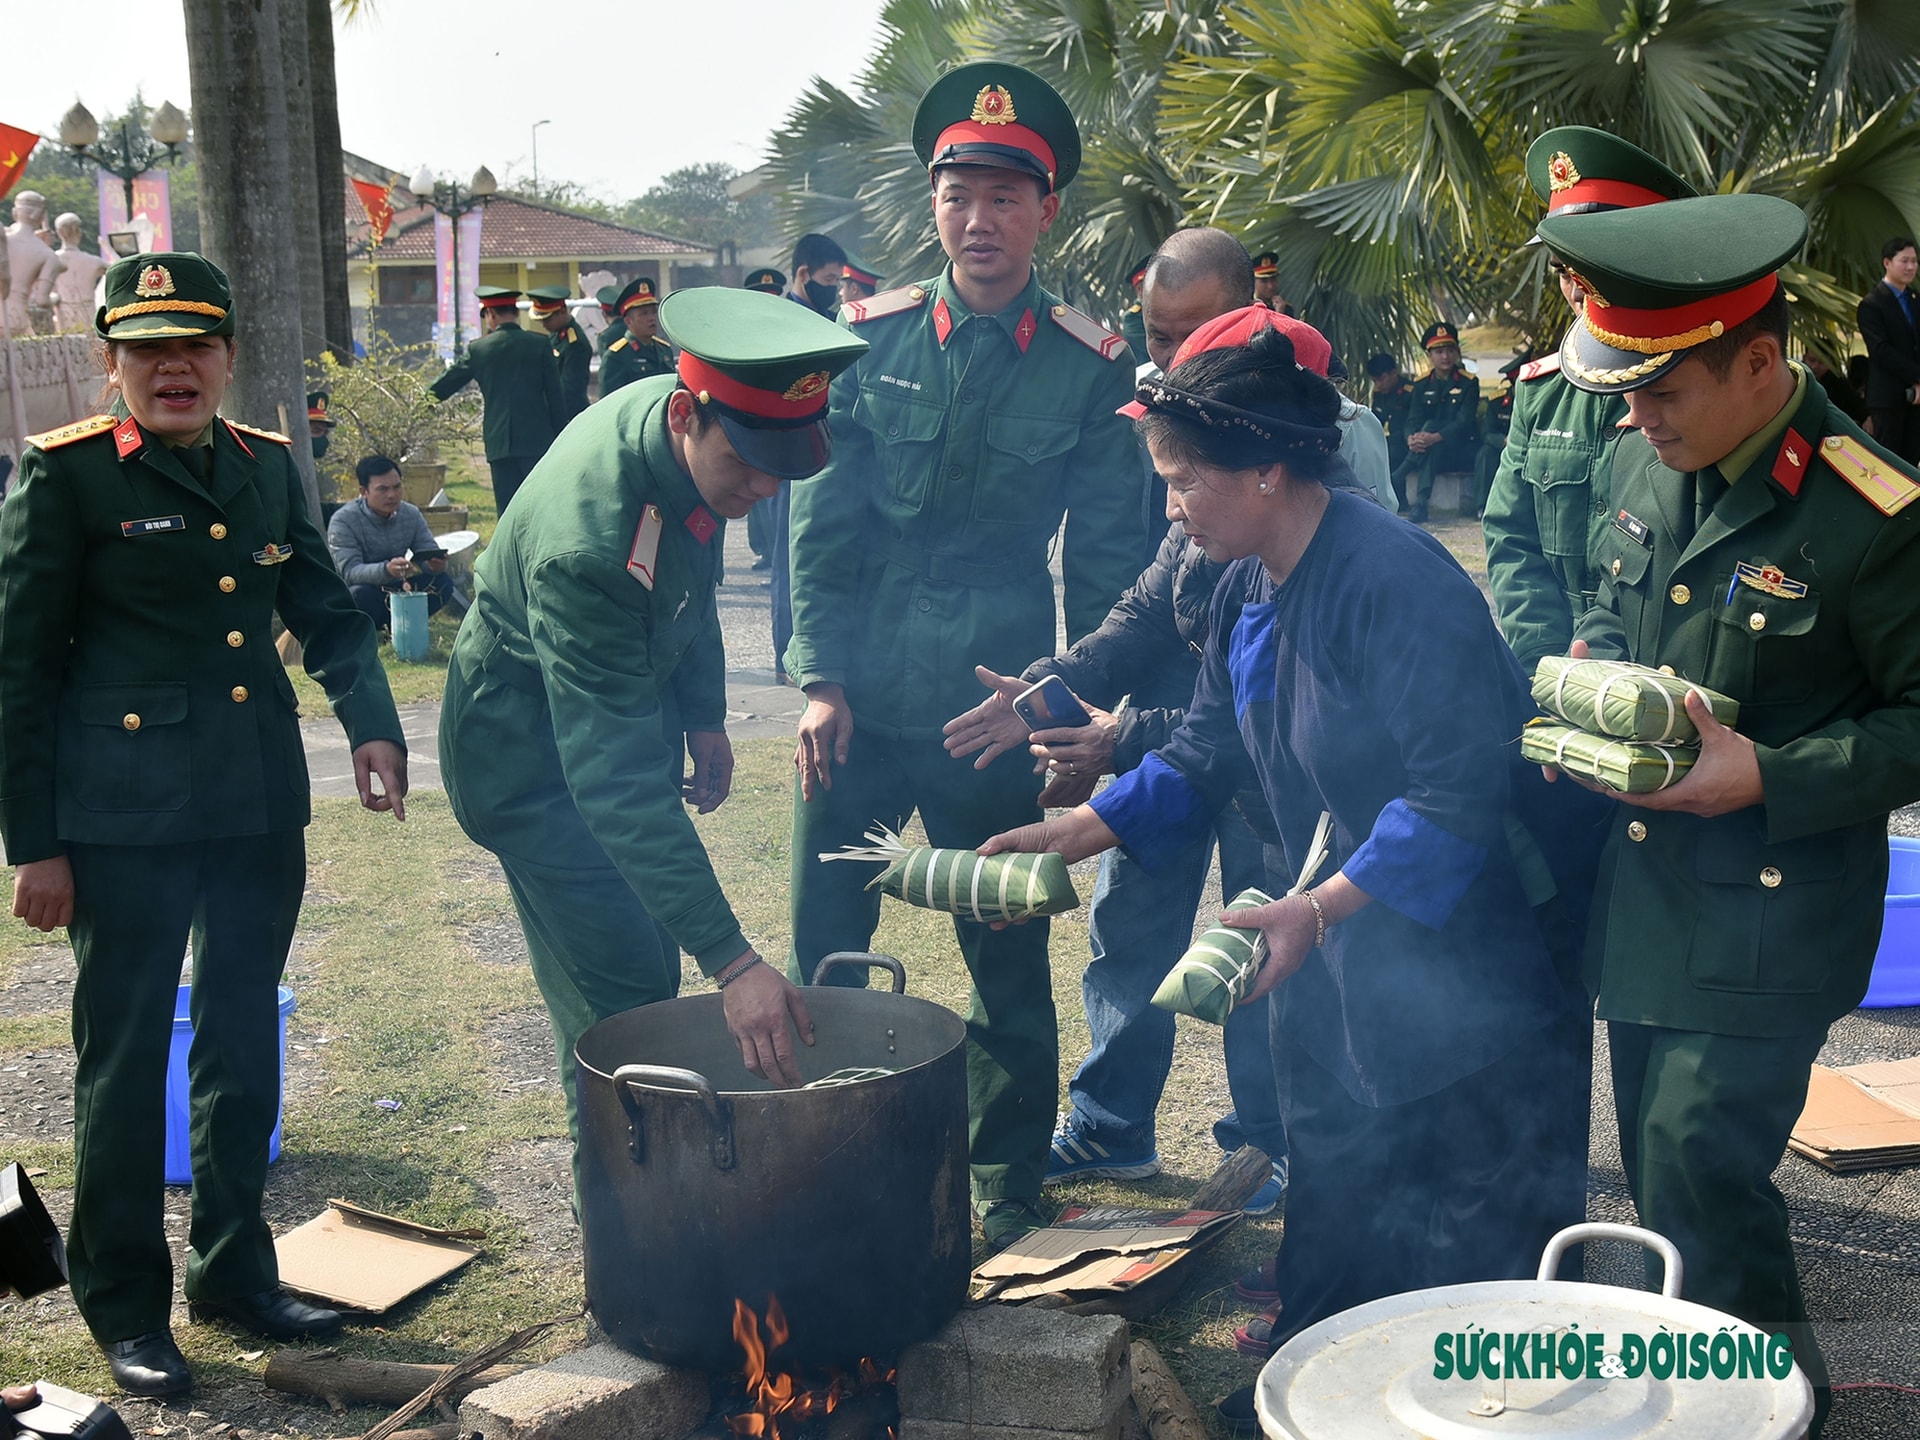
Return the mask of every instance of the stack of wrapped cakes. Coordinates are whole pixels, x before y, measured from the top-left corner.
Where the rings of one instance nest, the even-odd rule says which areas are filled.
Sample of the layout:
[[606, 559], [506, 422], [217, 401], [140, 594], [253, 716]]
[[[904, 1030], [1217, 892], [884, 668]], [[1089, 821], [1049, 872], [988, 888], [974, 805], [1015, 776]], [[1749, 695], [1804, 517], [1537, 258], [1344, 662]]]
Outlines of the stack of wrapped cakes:
[[1699, 735], [1683, 701], [1690, 690], [1700, 694], [1719, 723], [1735, 729], [1739, 711], [1736, 700], [1674, 675], [1628, 662], [1548, 656], [1539, 662], [1532, 686], [1532, 697], [1549, 715], [1532, 721], [1521, 734], [1524, 757], [1620, 793], [1646, 793], [1664, 788], [1683, 778], [1699, 755]]

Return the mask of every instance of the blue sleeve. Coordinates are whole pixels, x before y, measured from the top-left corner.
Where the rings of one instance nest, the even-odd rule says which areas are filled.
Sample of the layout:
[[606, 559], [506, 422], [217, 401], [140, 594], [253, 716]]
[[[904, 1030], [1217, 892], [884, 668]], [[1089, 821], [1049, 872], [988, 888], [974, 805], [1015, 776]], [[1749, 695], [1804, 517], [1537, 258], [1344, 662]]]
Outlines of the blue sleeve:
[[1214, 812], [1184, 775], [1155, 753], [1148, 754], [1138, 767], [1121, 776], [1090, 801], [1091, 807], [1119, 838], [1125, 851], [1149, 873], [1200, 838], [1211, 822]]
[[1433, 930], [1442, 928], [1485, 864], [1488, 848], [1461, 838], [1437, 826], [1402, 799], [1394, 799], [1381, 810], [1368, 837], [1346, 862], [1341, 873], [1373, 899]]

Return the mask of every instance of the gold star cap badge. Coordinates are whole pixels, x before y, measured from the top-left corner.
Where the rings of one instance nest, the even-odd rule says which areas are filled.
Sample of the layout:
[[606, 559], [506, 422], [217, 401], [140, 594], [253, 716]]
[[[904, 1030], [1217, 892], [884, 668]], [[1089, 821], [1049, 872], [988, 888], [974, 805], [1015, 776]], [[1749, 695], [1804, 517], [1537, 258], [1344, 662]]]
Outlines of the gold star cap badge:
[[135, 295], [141, 298], [156, 298], [174, 294], [176, 289], [170, 271], [164, 265], [152, 264], [143, 271], [135, 287]]
[[1547, 170], [1551, 191], [1557, 193], [1568, 189], [1579, 183], [1583, 177], [1569, 154], [1563, 150], [1553, 153], [1548, 162]]
[[970, 119], [976, 124], [993, 125], [1015, 124], [1017, 116], [1011, 94], [1005, 87], [998, 85], [988, 85], [981, 88], [977, 94]]

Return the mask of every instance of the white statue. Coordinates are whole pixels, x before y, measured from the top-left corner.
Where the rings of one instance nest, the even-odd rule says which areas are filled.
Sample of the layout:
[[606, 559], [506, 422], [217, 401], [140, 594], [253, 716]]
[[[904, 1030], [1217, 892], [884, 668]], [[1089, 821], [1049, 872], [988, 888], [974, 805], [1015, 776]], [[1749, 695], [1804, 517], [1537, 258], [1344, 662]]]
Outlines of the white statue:
[[55, 228], [61, 243], [57, 255], [66, 268], [54, 283], [58, 329], [64, 333], [91, 330], [97, 309], [96, 291], [100, 278], [107, 266], [97, 255], [82, 247], [82, 223], [78, 214], [66, 213], [56, 219]]
[[6, 318], [10, 333], [17, 336], [33, 333], [52, 333], [54, 326], [52, 302], [54, 281], [65, 267], [55, 251], [39, 238], [39, 232], [46, 227], [46, 198], [35, 191], [22, 191], [15, 197], [14, 220], [6, 231], [11, 287], [6, 298]]

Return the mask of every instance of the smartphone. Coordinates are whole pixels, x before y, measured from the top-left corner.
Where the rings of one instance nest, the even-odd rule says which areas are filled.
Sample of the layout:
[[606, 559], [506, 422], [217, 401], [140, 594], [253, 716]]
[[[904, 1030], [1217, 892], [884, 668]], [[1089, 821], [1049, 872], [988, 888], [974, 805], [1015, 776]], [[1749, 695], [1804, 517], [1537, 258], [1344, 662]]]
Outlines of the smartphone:
[[1026, 690], [1012, 702], [1014, 710], [1031, 731], [1085, 727], [1093, 722], [1091, 716], [1073, 695], [1067, 685], [1056, 675], [1051, 675]]

